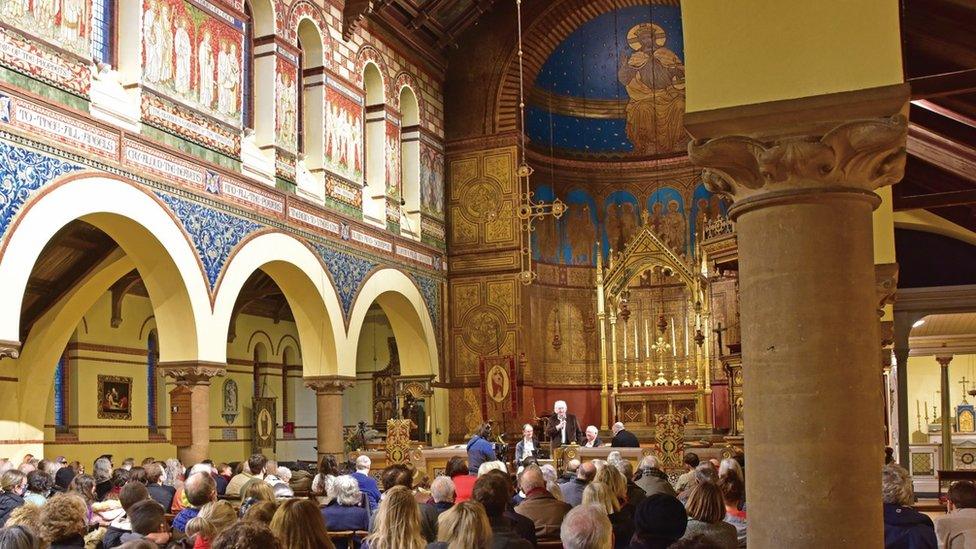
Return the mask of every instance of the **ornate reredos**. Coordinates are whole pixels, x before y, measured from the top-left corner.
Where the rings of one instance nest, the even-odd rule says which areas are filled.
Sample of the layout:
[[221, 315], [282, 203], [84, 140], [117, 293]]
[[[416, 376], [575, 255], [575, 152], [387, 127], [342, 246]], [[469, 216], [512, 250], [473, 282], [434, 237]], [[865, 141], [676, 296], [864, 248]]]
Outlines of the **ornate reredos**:
[[603, 274], [603, 281], [606, 297], [609, 302], [615, 302], [622, 292], [635, 280], [649, 270], [657, 269], [678, 277], [689, 289], [696, 300], [702, 301], [701, 289], [702, 285], [701, 276], [658, 237], [653, 231], [652, 226], [648, 221], [648, 215], [646, 211], [642, 213], [642, 225], [633, 238], [625, 246], [623, 251], [615, 253], [611, 250], [608, 265]]

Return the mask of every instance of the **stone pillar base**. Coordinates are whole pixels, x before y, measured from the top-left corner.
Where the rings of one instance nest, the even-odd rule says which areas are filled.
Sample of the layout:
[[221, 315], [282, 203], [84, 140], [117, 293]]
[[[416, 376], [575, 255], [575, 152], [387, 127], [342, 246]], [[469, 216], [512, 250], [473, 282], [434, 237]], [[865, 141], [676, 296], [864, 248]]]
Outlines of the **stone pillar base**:
[[317, 433], [317, 451], [319, 460], [326, 455], [333, 455], [337, 461], [345, 461], [345, 442], [343, 437], [342, 394], [348, 388], [354, 385], [356, 379], [336, 376], [324, 376], [322, 377], [305, 377], [305, 383], [307, 387], [316, 391]]

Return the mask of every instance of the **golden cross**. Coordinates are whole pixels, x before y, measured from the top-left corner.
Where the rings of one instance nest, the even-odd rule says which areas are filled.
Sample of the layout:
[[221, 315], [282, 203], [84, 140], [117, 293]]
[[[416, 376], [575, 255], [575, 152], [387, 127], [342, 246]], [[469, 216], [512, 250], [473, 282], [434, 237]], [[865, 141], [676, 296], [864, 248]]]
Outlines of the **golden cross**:
[[963, 387], [963, 403], [967, 403], [966, 397], [967, 391], [967, 385], [973, 382], [971, 380], [967, 380], [965, 376], [963, 376], [961, 381], [957, 382], [960, 383]]

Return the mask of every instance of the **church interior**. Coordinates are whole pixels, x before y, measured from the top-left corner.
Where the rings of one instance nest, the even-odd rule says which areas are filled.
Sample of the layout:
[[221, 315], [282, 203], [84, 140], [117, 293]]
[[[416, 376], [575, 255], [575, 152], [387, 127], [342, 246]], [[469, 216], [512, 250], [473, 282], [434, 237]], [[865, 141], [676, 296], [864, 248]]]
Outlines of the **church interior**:
[[[405, 463], [432, 482], [458, 457], [472, 459], [471, 440], [486, 439], [513, 475], [527, 467], [607, 460], [621, 428], [636, 436], [640, 447], [615, 450], [636, 471], [652, 456], [673, 483], [694, 462], [739, 460], [752, 547], [880, 547], [888, 537], [887, 463], [895, 462], [908, 477], [909, 506], [940, 522], [952, 483], [976, 483], [976, 32], [976, 4], [954, 0], [701, 1], [697, 0], [4, 0], [0, 7], [0, 458], [13, 465], [59, 456], [89, 467], [100, 457], [238, 464], [255, 453], [314, 475], [326, 457], [342, 465], [367, 456], [378, 480], [385, 468]], [[533, 464], [515, 459], [516, 445], [534, 437]], [[567, 409], [578, 434], [563, 428]], [[601, 445], [584, 434], [592, 425]]]

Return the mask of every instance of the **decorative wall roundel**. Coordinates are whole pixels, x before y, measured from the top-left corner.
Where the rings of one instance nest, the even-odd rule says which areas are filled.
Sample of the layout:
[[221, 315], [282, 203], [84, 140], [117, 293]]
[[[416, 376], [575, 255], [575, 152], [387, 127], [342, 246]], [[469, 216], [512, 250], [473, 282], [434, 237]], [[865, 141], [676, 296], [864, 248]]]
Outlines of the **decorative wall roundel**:
[[467, 214], [474, 219], [484, 221], [490, 221], [496, 218], [501, 208], [499, 201], [499, 197], [501, 192], [497, 185], [487, 181], [479, 181], [469, 186], [462, 200]]
[[476, 311], [466, 319], [463, 334], [463, 338], [468, 347], [480, 354], [487, 355], [496, 354], [502, 343], [504, 322], [493, 310], [484, 308]]

